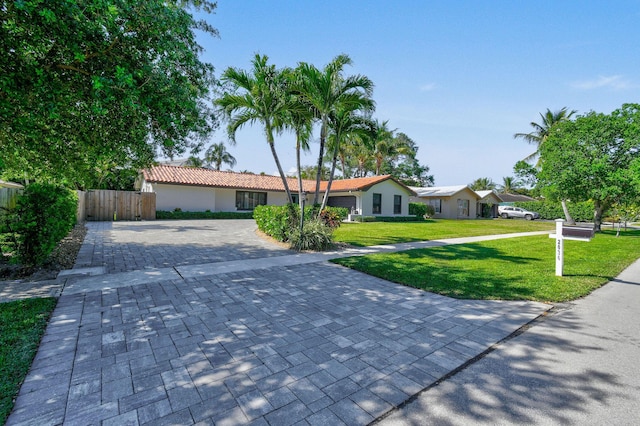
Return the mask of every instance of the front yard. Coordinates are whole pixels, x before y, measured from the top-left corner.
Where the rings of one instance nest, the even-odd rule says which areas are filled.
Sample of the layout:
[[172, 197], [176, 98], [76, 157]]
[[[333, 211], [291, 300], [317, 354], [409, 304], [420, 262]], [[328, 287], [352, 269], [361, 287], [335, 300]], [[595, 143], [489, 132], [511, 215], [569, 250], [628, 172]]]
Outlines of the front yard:
[[[640, 256], [640, 230], [629, 230], [616, 237], [614, 231], [609, 230], [598, 234], [589, 242], [565, 241], [564, 277], [555, 277], [555, 240], [545, 236], [526, 237], [412, 250], [403, 252], [337, 259], [333, 262], [391, 281], [452, 297], [466, 299], [534, 300], [545, 302], [563, 302], [582, 297], [611, 280]], [[381, 230], [371, 231], [372, 237], [367, 236], [355, 244], [373, 239], [387, 240], [388, 236], [378, 236]], [[404, 239], [399, 236], [398, 243]]]
[[438, 239], [512, 233], [551, 230], [555, 229], [555, 222], [495, 219], [491, 220], [449, 220], [438, 219], [418, 222], [381, 222], [359, 223], [344, 223], [334, 231], [334, 238], [336, 242], [347, 243], [356, 246], [367, 246], [385, 244], [395, 244], [405, 242], [425, 241]]

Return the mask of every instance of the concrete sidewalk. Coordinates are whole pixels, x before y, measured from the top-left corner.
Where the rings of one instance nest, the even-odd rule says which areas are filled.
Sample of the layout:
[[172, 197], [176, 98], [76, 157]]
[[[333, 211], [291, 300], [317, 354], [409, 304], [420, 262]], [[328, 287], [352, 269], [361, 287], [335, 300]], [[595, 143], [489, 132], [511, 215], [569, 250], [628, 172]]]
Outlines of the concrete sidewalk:
[[[159, 222], [159, 231], [150, 224], [141, 227], [94, 226], [84, 250], [103, 264], [87, 262], [74, 271], [88, 275], [70, 275], [8, 422], [12, 425], [75, 424], [131, 425], [142, 424], [301, 424], [362, 425], [370, 423], [550, 309], [549, 305], [532, 302], [477, 301], [457, 300], [401, 286], [326, 262], [331, 257], [440, 245], [448, 241], [363, 249], [331, 254], [293, 254], [249, 239], [247, 229], [225, 230], [199, 223], [192, 229], [185, 223], [181, 241], [175, 242], [176, 232]], [[104, 256], [106, 251], [144, 258], [155, 252], [162, 257], [153, 267], [135, 270], [117, 260], [119, 255]], [[230, 241], [194, 242], [192, 238], [205, 232], [217, 237], [228, 233]], [[199, 264], [199, 252], [205, 250], [217, 261]], [[162, 265], [176, 252], [180, 263], [172, 267]], [[238, 244], [230, 239], [238, 232], [246, 238]]]
[[640, 259], [613, 280], [586, 297], [566, 305], [541, 321], [537, 321], [524, 333], [500, 345], [495, 351], [444, 382], [420, 394], [413, 402], [394, 412], [378, 423], [385, 426], [432, 425], [496, 425], [519, 424], [544, 425], [640, 425], [640, 333], [637, 328], [640, 315]]

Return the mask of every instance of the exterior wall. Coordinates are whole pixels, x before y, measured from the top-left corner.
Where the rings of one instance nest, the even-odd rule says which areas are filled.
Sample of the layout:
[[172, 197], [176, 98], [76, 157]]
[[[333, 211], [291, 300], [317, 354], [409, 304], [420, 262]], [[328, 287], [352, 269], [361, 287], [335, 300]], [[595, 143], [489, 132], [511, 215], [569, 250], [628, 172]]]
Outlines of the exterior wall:
[[[411, 197], [411, 202], [421, 202], [425, 204], [429, 204], [429, 199], [441, 199], [441, 212], [434, 215], [434, 218], [455, 219], [477, 219], [477, 204], [478, 198], [474, 192], [469, 189], [466, 189], [447, 197], [439, 195], [431, 197]], [[459, 216], [458, 211], [458, 200], [460, 199], [468, 200], [469, 208], [469, 216]]]
[[152, 184], [144, 183], [141, 189], [144, 192], [156, 192], [156, 210], [169, 211], [179, 208], [185, 211], [216, 211], [216, 192], [213, 188], [182, 185]]
[[[366, 216], [409, 216], [408, 206], [411, 194], [403, 187], [391, 180], [386, 180], [371, 187], [366, 192], [362, 192], [360, 197], [361, 205], [360, 211]], [[381, 210], [381, 214], [373, 214], [373, 193], [380, 193], [382, 197]], [[399, 195], [402, 197], [401, 202], [401, 214], [394, 214], [394, 195]]]
[[[156, 192], [156, 210], [172, 211], [177, 208], [187, 211], [204, 211], [209, 210], [213, 212], [226, 212], [245, 211], [236, 209], [236, 192], [242, 189], [234, 189], [203, 187], [184, 185], [157, 184], [153, 183], [143, 182], [141, 186], [141, 192]], [[287, 201], [286, 194], [283, 192], [248, 190], [251, 192], [267, 192], [267, 204], [272, 205], [285, 205]]]

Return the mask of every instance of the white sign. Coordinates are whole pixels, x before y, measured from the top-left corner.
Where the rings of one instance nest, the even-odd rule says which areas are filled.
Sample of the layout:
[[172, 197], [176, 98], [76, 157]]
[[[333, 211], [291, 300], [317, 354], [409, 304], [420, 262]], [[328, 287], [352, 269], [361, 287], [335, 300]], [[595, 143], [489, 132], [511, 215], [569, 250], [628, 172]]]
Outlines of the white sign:
[[[556, 259], [555, 276], [563, 276], [564, 254], [564, 240], [590, 241], [594, 231], [583, 228], [567, 228], [563, 228], [564, 219], [556, 219], [556, 233], [548, 237], [556, 239]], [[572, 229], [572, 232], [567, 231]]]

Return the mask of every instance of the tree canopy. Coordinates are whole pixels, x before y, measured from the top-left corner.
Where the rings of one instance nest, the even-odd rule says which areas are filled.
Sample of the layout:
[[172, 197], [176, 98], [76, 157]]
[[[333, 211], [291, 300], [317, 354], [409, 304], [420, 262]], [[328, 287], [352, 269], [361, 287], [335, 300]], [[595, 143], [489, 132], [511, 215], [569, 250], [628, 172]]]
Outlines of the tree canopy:
[[573, 121], [564, 121], [555, 125], [541, 148], [540, 157], [541, 169], [537, 177], [544, 194], [553, 199], [569, 199], [573, 201], [593, 200], [595, 205], [594, 220], [594, 227], [599, 230], [603, 212], [614, 203], [638, 195], [638, 174], [640, 158], [640, 104], [626, 104], [610, 114], [591, 112], [578, 117]]
[[213, 66], [198, 59], [202, 48], [196, 42], [196, 29], [216, 36], [216, 30], [205, 22], [193, 18], [190, 8], [212, 13], [217, 4], [204, 0], [149, 0], [136, 2], [117, 0], [81, 2], [76, 0], [54, 1], [23, 0], [3, 2], [1, 8], [3, 19], [0, 28], [0, 135], [0, 148], [3, 153], [3, 173], [18, 177], [56, 179], [78, 187], [92, 186], [120, 167], [135, 169], [152, 164], [158, 150], [168, 156], [181, 154], [192, 148], [197, 148], [216, 125], [209, 97], [213, 81]]

